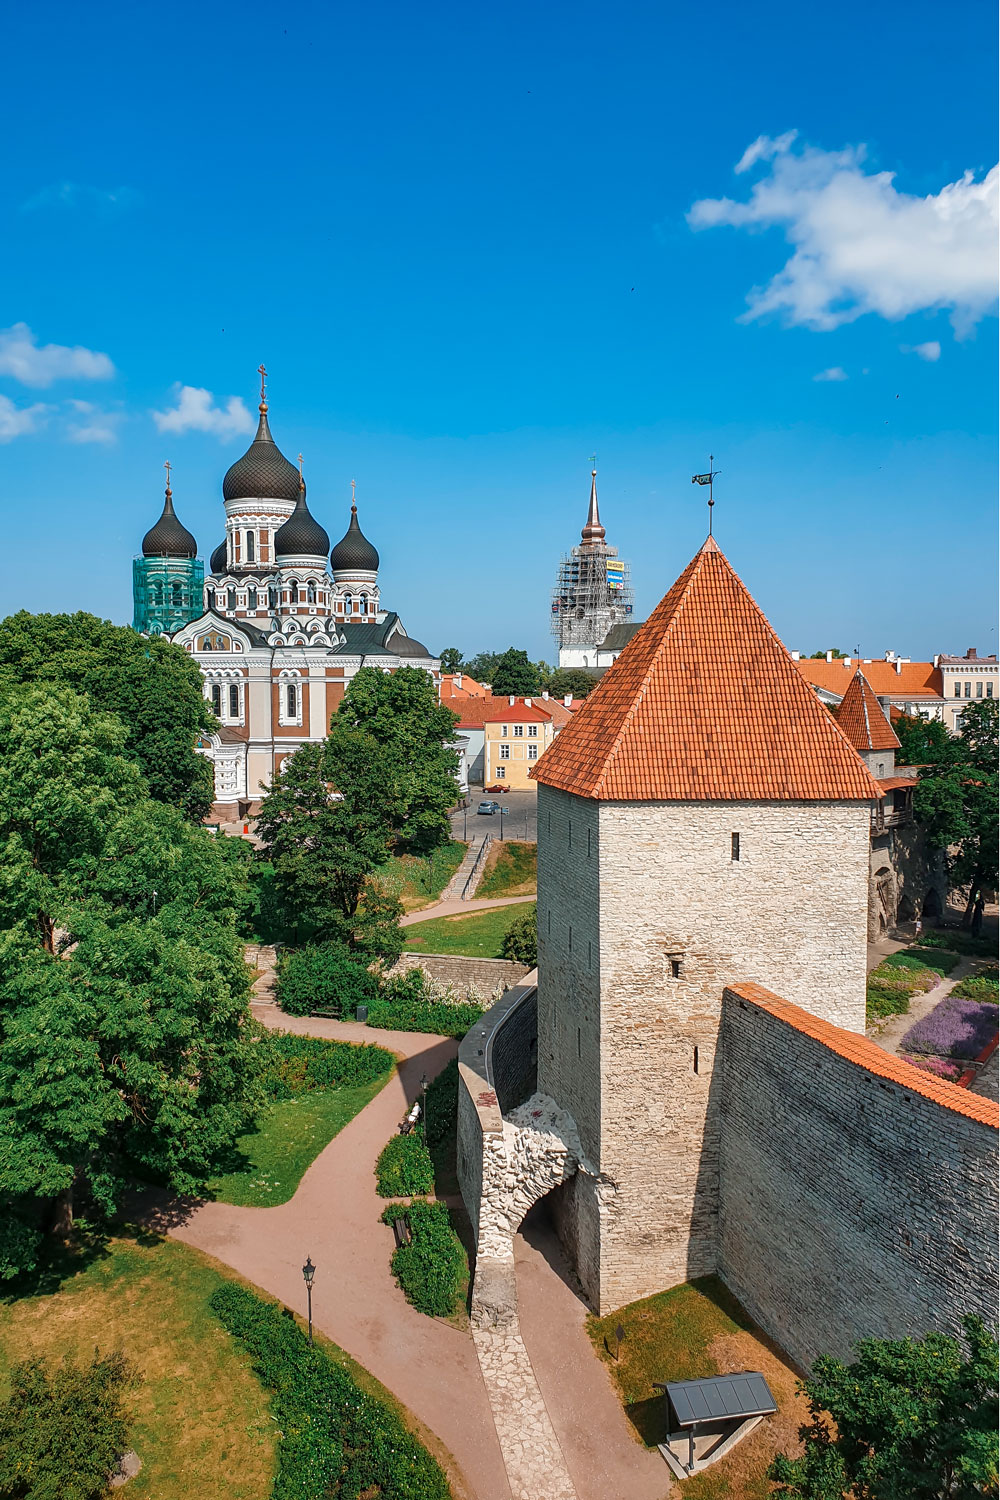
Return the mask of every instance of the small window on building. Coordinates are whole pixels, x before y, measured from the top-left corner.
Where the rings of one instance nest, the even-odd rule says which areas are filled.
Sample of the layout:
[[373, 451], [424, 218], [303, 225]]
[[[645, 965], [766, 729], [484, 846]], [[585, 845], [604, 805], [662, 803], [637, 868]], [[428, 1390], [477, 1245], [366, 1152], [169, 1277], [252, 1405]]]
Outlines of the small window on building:
[[734, 831], [731, 836], [731, 857], [732, 861], [740, 861], [740, 834]]
[[572, 953], [573, 941], [573, 930], [571, 924], [568, 928], [568, 949], [569, 953]]
[[588, 939], [588, 968], [592, 967], [592, 941]]
[[286, 695], [287, 713], [288, 717], [294, 719], [297, 715], [297, 687], [293, 682], [286, 685]]
[[497, 778], [501, 780], [506, 778], [506, 768], [502, 766], [495, 767], [495, 774]]
[[510, 760], [511, 746], [507, 743], [501, 743], [499, 746], [499, 758], [505, 760]]
[[547, 913], [547, 932], [550, 936], [551, 932], [551, 910], [549, 909]]
[[536, 724], [529, 724], [528, 729], [528, 737], [537, 737], [538, 727]]
[[678, 980], [681, 976], [681, 960], [678, 958], [671, 958], [670, 963], [671, 977]]
[[513, 735], [516, 737], [524, 737], [524, 728], [523, 724], [515, 724], [513, 727]]
[[229, 685], [229, 717], [234, 720], [239, 718], [239, 686], [234, 683]]
[[971, 680], [967, 680], [964, 685], [964, 698], [971, 698]]
[[527, 757], [530, 762], [538, 759], [538, 747], [535, 745], [529, 745], [527, 748]]
[[367, 615], [369, 606], [368, 597], [363, 595], [360, 599], [360, 611], [363, 615]]
[[501, 727], [501, 733], [502, 737], [506, 738], [508, 734], [508, 727], [505, 723]]
[[211, 700], [213, 713], [220, 718], [222, 713], [222, 692], [220, 684], [213, 684], [211, 687]]
[[253, 531], [248, 530], [246, 534], [246, 560], [251, 563], [255, 561], [255, 535]]
[[582, 1035], [581, 1028], [577, 1027], [577, 1048], [578, 1060], [582, 1058]]
[[977, 698], [983, 698], [983, 682], [979, 681], [976, 685], [976, 694]]
[[699, 1049], [696, 1045], [693, 1050], [693, 1070], [696, 1075], [699, 1073]]
[[572, 824], [571, 820], [568, 820], [568, 849], [572, 850]]
[[884, 763], [877, 763], [877, 776], [881, 779], [884, 775]]
[[587, 836], [587, 857], [591, 858], [592, 840], [592, 831], [588, 827]]
[[228, 591], [228, 600], [227, 607], [229, 611], [235, 611], [237, 607], [237, 601], [235, 588]]
[[990, 680], [986, 684], [986, 697], [991, 699], [994, 695], [993, 688], [993, 684]]
[[954, 697], [961, 697], [961, 683], [956, 680], [954, 687]]

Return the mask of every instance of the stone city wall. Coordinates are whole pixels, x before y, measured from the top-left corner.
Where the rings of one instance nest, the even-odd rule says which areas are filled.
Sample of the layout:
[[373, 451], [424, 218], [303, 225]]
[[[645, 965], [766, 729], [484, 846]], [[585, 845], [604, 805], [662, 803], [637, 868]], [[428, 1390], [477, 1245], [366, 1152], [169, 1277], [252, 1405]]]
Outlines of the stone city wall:
[[854, 1341], [865, 1336], [896, 1337], [957, 1329], [963, 1314], [975, 1311], [994, 1323], [997, 1287], [997, 1105], [911, 1067], [865, 1039], [825, 1023], [755, 985], [736, 985], [725, 992], [715, 1087], [719, 1096], [719, 1271], [752, 1318], [804, 1367], [822, 1352], [845, 1357]]
[[433, 981], [452, 986], [457, 994], [464, 997], [473, 988], [486, 1002], [518, 984], [525, 975], [525, 963], [516, 961], [406, 952], [388, 972], [399, 975], [419, 966]]

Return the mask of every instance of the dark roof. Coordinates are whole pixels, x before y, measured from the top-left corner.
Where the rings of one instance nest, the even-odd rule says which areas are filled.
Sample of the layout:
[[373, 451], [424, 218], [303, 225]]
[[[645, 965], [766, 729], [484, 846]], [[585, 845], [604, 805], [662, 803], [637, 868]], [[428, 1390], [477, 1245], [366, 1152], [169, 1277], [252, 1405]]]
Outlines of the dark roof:
[[225, 538], [211, 553], [209, 568], [212, 575], [218, 575], [226, 572], [227, 562], [227, 542]]
[[357, 506], [352, 504], [350, 525], [344, 537], [336, 544], [331, 553], [331, 567], [334, 572], [345, 572], [355, 569], [363, 571], [377, 571], [379, 566], [379, 554], [375, 548], [362, 533], [357, 518]]
[[295, 510], [274, 535], [275, 558], [298, 556], [318, 556], [324, 559], [330, 545], [328, 533], [312, 515], [307, 506], [305, 484], [300, 483]]
[[337, 623], [337, 629], [345, 639], [344, 646], [333, 648], [342, 654], [353, 655], [387, 655], [403, 657], [428, 658], [431, 654], [423, 644], [402, 633], [398, 614], [390, 611], [382, 622]]
[[749, 1417], [774, 1413], [778, 1408], [761, 1372], [744, 1373], [662, 1384], [679, 1425], [683, 1427], [706, 1421]]
[[143, 538], [142, 551], [145, 557], [166, 557], [194, 559], [197, 554], [197, 544], [195, 538], [179, 521], [174, 513], [171, 488], [167, 487], [162, 513], [157, 521]]
[[230, 467], [223, 480], [223, 496], [226, 501], [248, 498], [274, 498], [294, 502], [298, 499], [300, 480], [299, 470], [285, 458], [274, 442], [269, 429], [266, 403], [261, 403], [260, 419], [257, 433], [247, 452]]
[[604, 639], [598, 645], [596, 649], [600, 651], [622, 650], [639, 630], [644, 622], [640, 621], [619, 622], [611, 627]]

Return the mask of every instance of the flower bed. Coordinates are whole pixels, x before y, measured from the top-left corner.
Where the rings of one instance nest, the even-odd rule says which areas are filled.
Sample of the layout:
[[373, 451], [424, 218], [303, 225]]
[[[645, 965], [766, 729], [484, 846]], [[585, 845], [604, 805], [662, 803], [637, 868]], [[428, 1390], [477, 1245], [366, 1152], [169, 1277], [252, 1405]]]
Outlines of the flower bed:
[[867, 1021], [886, 1018], [895, 1014], [904, 1014], [908, 1011], [911, 997], [915, 994], [928, 992], [940, 982], [940, 974], [928, 967], [913, 968], [911, 964], [894, 964], [884, 960], [868, 977], [866, 1004]]
[[938, 1057], [975, 1059], [998, 1032], [999, 1007], [950, 994], [939, 1002], [930, 1013], [912, 1026], [902, 1039], [901, 1051], [917, 1054], [932, 1054]]
[[913, 1066], [945, 1080], [956, 1082], [962, 1077], [965, 1065], [955, 1060], [931, 1055], [924, 1055], [901, 1053], [902, 1058]]
[[967, 977], [955, 985], [951, 993], [960, 997], [996, 1005], [1000, 999], [1000, 987], [994, 973], [992, 977], [985, 972]]

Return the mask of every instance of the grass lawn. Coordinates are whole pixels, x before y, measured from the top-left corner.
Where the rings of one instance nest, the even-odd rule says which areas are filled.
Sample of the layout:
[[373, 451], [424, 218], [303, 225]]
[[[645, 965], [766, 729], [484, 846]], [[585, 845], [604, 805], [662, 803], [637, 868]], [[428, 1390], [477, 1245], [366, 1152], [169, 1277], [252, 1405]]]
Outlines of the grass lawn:
[[272, 1105], [262, 1120], [259, 1130], [238, 1140], [237, 1148], [247, 1162], [244, 1168], [213, 1180], [210, 1186], [214, 1198], [233, 1205], [268, 1207], [284, 1203], [293, 1196], [306, 1169], [331, 1140], [379, 1092], [393, 1072], [390, 1067], [380, 1079], [362, 1086], [318, 1089]]
[[[602, 1319], [590, 1315], [587, 1320], [588, 1333], [600, 1358], [605, 1362], [638, 1438], [650, 1448], [663, 1439], [665, 1428], [665, 1400], [662, 1392], [653, 1392], [654, 1380], [692, 1379], [745, 1370], [762, 1370], [780, 1410], [724, 1458], [683, 1484], [684, 1500], [764, 1500], [773, 1493], [765, 1472], [776, 1452], [798, 1453], [797, 1429], [806, 1416], [806, 1402], [795, 1393], [796, 1374], [772, 1344], [759, 1332], [721, 1282], [712, 1277], [696, 1280], [632, 1304]], [[619, 1361], [614, 1360], [615, 1329], [620, 1322], [625, 1332]]]
[[0, 1302], [0, 1395], [8, 1395], [11, 1364], [36, 1355], [59, 1361], [64, 1355], [88, 1363], [96, 1345], [105, 1353], [119, 1346], [140, 1368], [145, 1379], [131, 1400], [137, 1415], [130, 1439], [144, 1466], [126, 1490], [132, 1500], [264, 1500], [270, 1496], [275, 1467], [275, 1433], [269, 1400], [240, 1350], [208, 1307], [208, 1298], [224, 1279], [210, 1261], [192, 1249], [171, 1241], [147, 1244], [116, 1238], [106, 1253], [66, 1278], [57, 1292]]
[[945, 977], [962, 962], [961, 956], [956, 953], [924, 947], [900, 950], [890, 955], [882, 961], [889, 967], [909, 968], [914, 970], [929, 969]]
[[417, 911], [437, 900], [461, 864], [467, 851], [467, 845], [460, 841], [451, 840], [428, 855], [419, 857], [407, 855], [391, 859], [378, 873], [383, 885], [398, 897], [405, 912]]
[[503, 938], [514, 919], [528, 909], [527, 902], [478, 911], [468, 915], [433, 919], [404, 928], [404, 949], [444, 955], [460, 955], [487, 958], [501, 958], [500, 946]]
[[477, 897], [490, 898], [534, 894], [537, 887], [537, 844], [509, 841], [493, 844], [487, 857], [486, 871], [475, 893]]

